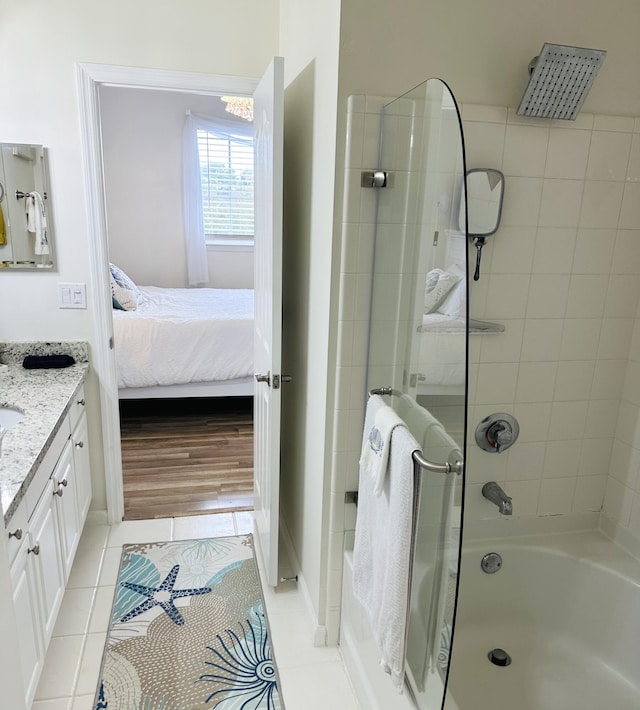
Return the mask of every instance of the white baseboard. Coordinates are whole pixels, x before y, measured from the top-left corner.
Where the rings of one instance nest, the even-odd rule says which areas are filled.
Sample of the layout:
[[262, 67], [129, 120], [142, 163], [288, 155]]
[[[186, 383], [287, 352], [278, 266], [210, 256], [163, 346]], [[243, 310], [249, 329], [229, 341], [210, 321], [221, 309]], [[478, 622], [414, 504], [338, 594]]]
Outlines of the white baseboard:
[[322, 647], [327, 645], [327, 631], [326, 626], [318, 623], [318, 615], [312, 600], [306, 581], [302, 572], [300, 563], [297, 557], [288, 528], [282, 516], [280, 519], [280, 535], [281, 541], [286, 551], [293, 573], [297, 575], [297, 584], [304, 600], [306, 610], [310, 623], [313, 635], [313, 643], [315, 647]]

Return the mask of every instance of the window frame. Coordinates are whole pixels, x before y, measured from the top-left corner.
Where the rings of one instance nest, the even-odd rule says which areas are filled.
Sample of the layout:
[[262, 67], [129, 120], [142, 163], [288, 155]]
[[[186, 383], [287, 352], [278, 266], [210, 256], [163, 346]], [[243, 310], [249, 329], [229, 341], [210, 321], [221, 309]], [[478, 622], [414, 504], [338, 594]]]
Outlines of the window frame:
[[[198, 162], [201, 178], [201, 198], [203, 226], [206, 222], [206, 207], [210, 202], [206, 193], [204, 176], [206, 168], [201, 149], [201, 134], [207, 134], [205, 141], [209, 140], [208, 136], [213, 137], [216, 141], [226, 141], [227, 165], [233, 170], [232, 149], [232, 143], [249, 145], [252, 159], [254, 155], [254, 144], [251, 124], [243, 125], [233, 123], [231, 129], [228, 128], [230, 121], [220, 121], [220, 124], [225, 124], [220, 128], [216, 127], [217, 120], [212, 118], [210, 126], [198, 126], [196, 130], [196, 140], [198, 147]], [[255, 236], [255, 223], [253, 223], [253, 234], [236, 234], [208, 232], [204, 232], [207, 251], [245, 251], [253, 249]], [[252, 184], [252, 206], [255, 199], [255, 187], [253, 181], [253, 164], [251, 168]], [[244, 129], [245, 136], [240, 134], [240, 129]], [[242, 166], [242, 159], [235, 161]], [[247, 164], [245, 159], [245, 170]]]

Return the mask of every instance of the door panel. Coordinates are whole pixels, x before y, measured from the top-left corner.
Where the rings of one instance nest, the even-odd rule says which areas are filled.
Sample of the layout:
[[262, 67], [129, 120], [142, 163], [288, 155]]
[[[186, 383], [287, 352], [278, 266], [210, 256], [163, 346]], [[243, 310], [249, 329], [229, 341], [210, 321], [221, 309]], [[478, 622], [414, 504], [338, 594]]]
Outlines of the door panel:
[[278, 580], [278, 537], [280, 457], [280, 412], [281, 408], [280, 385], [282, 318], [282, 218], [284, 74], [284, 59], [275, 56], [254, 93], [255, 205], [255, 352], [256, 384], [254, 400], [254, 511], [257, 542], [267, 576], [267, 584], [276, 587]]

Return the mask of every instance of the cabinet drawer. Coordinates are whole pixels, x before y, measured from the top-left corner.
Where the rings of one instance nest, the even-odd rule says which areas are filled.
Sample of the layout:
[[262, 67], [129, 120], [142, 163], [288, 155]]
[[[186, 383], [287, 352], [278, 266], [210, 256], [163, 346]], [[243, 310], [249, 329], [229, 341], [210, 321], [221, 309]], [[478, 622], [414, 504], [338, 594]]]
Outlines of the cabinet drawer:
[[82, 415], [86, 410], [84, 386], [81, 386], [72, 401], [69, 412], [70, 428], [73, 431]]
[[70, 436], [70, 429], [69, 418], [67, 415], [48, 450], [39, 466], [37, 471], [33, 479], [30, 483], [25, 494], [24, 499], [26, 503], [27, 517], [30, 518], [36, 506], [44, 488], [63, 450], [66, 443]]
[[9, 560], [10, 565], [15, 558], [26, 535], [28, 530], [27, 526], [28, 522], [27, 507], [26, 502], [24, 498], [11, 518], [5, 532], [8, 538], [7, 545]]

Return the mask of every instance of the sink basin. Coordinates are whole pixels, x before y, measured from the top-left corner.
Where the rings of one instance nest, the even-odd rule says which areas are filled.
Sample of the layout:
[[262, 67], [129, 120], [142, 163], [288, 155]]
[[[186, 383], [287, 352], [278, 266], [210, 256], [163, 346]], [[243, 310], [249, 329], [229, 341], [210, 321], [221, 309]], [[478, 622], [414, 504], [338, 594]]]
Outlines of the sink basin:
[[13, 426], [24, 418], [24, 413], [17, 409], [10, 407], [0, 407], [0, 427], [6, 430]]

